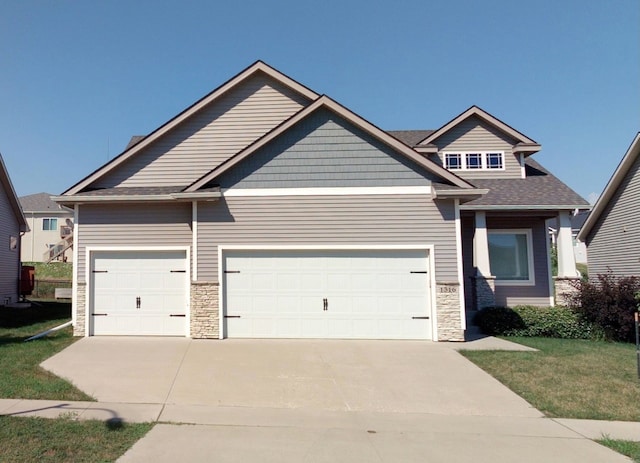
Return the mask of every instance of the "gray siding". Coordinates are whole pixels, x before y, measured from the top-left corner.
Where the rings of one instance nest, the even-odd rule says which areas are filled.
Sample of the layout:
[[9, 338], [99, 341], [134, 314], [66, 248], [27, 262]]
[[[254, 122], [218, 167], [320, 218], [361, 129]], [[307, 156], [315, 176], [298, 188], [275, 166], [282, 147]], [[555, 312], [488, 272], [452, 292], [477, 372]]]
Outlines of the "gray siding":
[[7, 194], [0, 183], [0, 305], [3, 305], [9, 298], [9, 302], [16, 302], [18, 298], [19, 265], [20, 259], [20, 242], [15, 250], [10, 250], [10, 243], [11, 235], [19, 239], [20, 234], [19, 229], [19, 225], [12, 208]]
[[218, 281], [218, 245], [283, 245], [324, 244], [359, 245], [408, 244], [435, 245], [436, 279], [440, 281], [457, 281], [455, 224], [453, 201], [435, 203], [427, 196], [422, 195], [366, 196], [233, 197], [217, 203], [199, 203], [198, 214], [198, 279]]
[[217, 180], [222, 187], [255, 188], [385, 186], [406, 186], [429, 185], [430, 181], [424, 176], [433, 177], [422, 168], [392, 150], [363, 131], [327, 110], [319, 110], [255, 153]]
[[123, 246], [191, 246], [193, 237], [191, 229], [191, 203], [173, 203], [164, 205], [156, 204], [116, 205], [81, 205], [79, 209], [78, 240], [78, 261], [75, 267], [79, 281], [85, 281], [86, 257], [86, 246], [108, 246], [112, 247]]
[[234, 88], [129, 160], [109, 174], [97, 181], [95, 185], [101, 187], [173, 186], [190, 184], [301, 109], [305, 101], [303, 97], [260, 73]]
[[617, 276], [640, 276], [640, 157], [635, 161], [592, 230], [587, 244], [589, 275], [595, 278], [599, 274], [603, 274], [610, 271]]
[[484, 178], [521, 178], [521, 169], [519, 157], [513, 154], [513, 147], [516, 141], [474, 115], [465, 120], [435, 140], [434, 144], [438, 147], [439, 154], [430, 158], [444, 166], [444, 152], [467, 152], [476, 150], [480, 151], [495, 150], [504, 152], [505, 170], [453, 170], [456, 174], [465, 179]]

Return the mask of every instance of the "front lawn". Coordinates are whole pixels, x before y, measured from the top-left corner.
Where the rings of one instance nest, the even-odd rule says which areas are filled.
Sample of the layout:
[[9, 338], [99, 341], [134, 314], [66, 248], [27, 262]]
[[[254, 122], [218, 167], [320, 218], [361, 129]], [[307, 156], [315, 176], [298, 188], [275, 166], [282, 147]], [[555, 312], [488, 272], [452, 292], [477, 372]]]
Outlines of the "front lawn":
[[0, 461], [5, 462], [93, 462], [114, 461], [151, 429], [152, 424], [147, 423], [125, 424], [113, 426], [101, 421], [75, 421], [71, 419], [20, 418], [0, 415]]
[[543, 338], [523, 338], [509, 337], [508, 340], [536, 348], [540, 352], [474, 351], [460, 351], [463, 355], [493, 376], [548, 416], [566, 418], [640, 421], [640, 383], [637, 374], [635, 346], [629, 344]]
[[618, 452], [633, 459], [634, 462], [640, 462], [640, 442], [636, 442], [620, 440], [615, 440], [606, 438], [599, 440], [597, 442]]
[[74, 342], [70, 327], [59, 331], [40, 339], [24, 343], [24, 339], [70, 320], [70, 303], [47, 303], [26, 309], [18, 309], [0, 308], [0, 380], [0, 398], [71, 400], [85, 401], [94, 399], [85, 394], [66, 381], [38, 367], [40, 363]]

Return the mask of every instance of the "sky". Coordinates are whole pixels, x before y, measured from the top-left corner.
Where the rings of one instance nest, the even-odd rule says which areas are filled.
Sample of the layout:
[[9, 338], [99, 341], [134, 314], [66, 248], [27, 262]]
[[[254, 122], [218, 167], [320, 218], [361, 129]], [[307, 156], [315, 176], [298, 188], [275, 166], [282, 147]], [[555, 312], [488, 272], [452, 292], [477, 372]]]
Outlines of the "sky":
[[542, 145], [535, 158], [586, 199], [593, 201], [602, 191], [640, 127], [640, 2], [636, 0], [542, 0], [527, 2], [508, 0], [410, 0], [240, 1], [138, 0], [132, 1], [0, 0], [0, 149], [18, 196], [42, 192], [59, 194], [121, 152], [132, 135], [147, 134], [260, 58], [317, 93], [326, 94], [384, 130], [437, 129], [475, 103]]

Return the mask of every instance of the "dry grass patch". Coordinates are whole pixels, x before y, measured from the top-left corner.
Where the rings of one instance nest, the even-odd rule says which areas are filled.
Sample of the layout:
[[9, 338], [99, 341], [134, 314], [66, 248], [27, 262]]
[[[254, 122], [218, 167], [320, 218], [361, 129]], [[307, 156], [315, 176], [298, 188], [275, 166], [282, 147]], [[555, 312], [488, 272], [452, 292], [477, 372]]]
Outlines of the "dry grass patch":
[[510, 388], [548, 416], [555, 417], [633, 421], [640, 421], [640, 382], [637, 376], [635, 346], [627, 344], [542, 338], [509, 338], [509, 340], [539, 349], [539, 352], [471, 351], [463, 351], [462, 354]]

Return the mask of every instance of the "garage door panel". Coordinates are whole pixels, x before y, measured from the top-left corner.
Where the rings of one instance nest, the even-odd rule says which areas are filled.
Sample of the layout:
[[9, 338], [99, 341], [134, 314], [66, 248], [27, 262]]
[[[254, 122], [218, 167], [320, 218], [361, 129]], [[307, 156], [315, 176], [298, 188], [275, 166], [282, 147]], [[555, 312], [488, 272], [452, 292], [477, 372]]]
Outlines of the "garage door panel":
[[[415, 316], [428, 317], [430, 313], [427, 273], [410, 273], [416, 271], [425, 272], [428, 267], [427, 251], [411, 250], [359, 250], [355, 251], [335, 250], [294, 251], [227, 251], [222, 268], [241, 272], [234, 274], [224, 273], [223, 289], [226, 314], [240, 315], [240, 319], [226, 320], [226, 334], [231, 337], [277, 337], [431, 339], [430, 320], [414, 320]], [[264, 276], [267, 268], [270, 276]], [[243, 284], [239, 284], [241, 274]]]
[[101, 335], [186, 335], [187, 284], [187, 269], [186, 253], [182, 251], [97, 251], [92, 254], [91, 265], [98, 273], [92, 272], [92, 296], [91, 312], [97, 316], [92, 316], [92, 334]]

